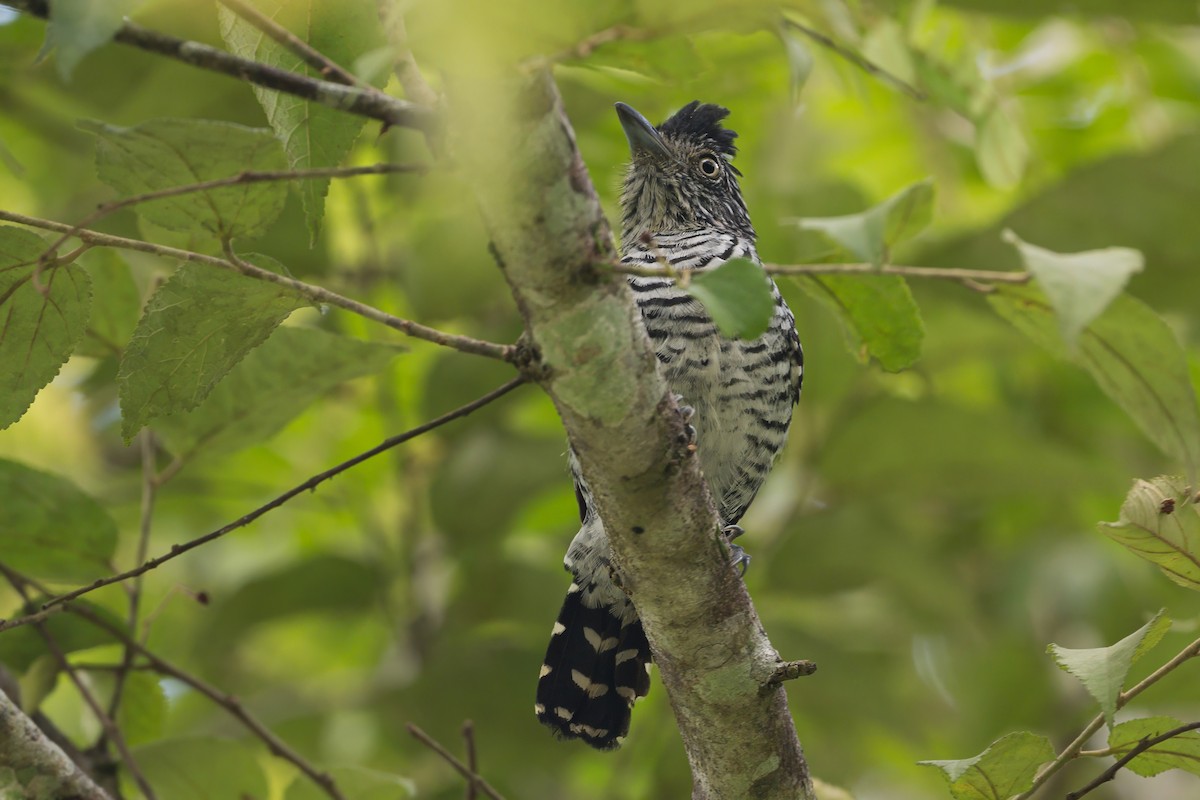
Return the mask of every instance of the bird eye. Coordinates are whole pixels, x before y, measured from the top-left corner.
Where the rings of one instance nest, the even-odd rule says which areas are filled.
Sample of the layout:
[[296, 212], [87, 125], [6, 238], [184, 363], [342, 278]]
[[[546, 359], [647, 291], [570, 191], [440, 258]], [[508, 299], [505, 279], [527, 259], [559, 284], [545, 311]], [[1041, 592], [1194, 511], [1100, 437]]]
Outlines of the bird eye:
[[719, 173], [720, 169], [716, 160], [710, 157], [703, 157], [699, 163], [699, 168], [704, 175], [710, 178], [716, 177]]

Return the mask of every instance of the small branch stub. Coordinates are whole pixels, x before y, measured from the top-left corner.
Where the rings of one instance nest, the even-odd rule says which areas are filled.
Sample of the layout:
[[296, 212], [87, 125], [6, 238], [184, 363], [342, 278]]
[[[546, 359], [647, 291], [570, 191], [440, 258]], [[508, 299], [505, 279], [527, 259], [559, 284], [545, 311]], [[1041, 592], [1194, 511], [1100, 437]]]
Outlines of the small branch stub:
[[764, 685], [764, 690], [776, 688], [785, 682], [814, 674], [817, 669], [817, 664], [809, 660], [798, 660], [796, 661], [781, 661], [776, 667]]

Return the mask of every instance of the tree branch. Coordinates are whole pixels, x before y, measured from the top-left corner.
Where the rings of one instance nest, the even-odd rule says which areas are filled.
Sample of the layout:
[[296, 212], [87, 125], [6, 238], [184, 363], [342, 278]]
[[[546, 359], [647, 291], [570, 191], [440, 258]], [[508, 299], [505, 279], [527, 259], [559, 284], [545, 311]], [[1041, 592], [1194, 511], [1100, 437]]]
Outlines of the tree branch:
[[410, 723], [405, 726], [411, 735], [438, 755], [457, 771], [462, 776], [467, 779], [469, 787], [476, 787], [486, 796], [495, 800], [505, 800], [502, 796], [471, 768], [465, 765], [444, 747], [416, 725]]
[[[277, 91], [356, 115], [378, 120], [387, 124], [436, 133], [440, 122], [432, 110], [391, 96], [374, 89], [368, 90], [308, 77], [233, 55], [227, 52], [198, 42], [181, 39], [144, 28], [127, 20], [116, 34], [113, 40]], [[47, 0], [4, 0], [6, 4], [22, 12], [44, 19], [50, 18]]]
[[479, 340], [470, 337], [447, 333], [407, 320], [393, 316], [373, 307], [340, 295], [322, 287], [263, 269], [242, 261], [234, 261], [176, 248], [74, 227], [62, 223], [24, 215], [0, 209], [0, 220], [71, 235], [91, 245], [143, 252], [178, 260], [230, 269], [256, 279], [282, 285], [316, 302], [338, 307], [416, 338], [463, 352], [515, 363], [521, 358], [518, 348]]
[[1112, 780], [1118, 771], [1139, 755], [1161, 743], [1187, 732], [1200, 729], [1200, 721], [1180, 726], [1157, 736], [1143, 739], [1126, 754], [1088, 784], [1080, 789], [1067, 794], [1065, 800], [1078, 800], [1103, 784]]
[[195, 548], [208, 543], [246, 526], [295, 497], [313, 489], [343, 472], [385, 451], [454, 420], [465, 416], [493, 402], [524, 383], [527, 378], [519, 376], [483, 396], [428, 422], [385, 440], [377, 446], [312, 477], [231, 523], [204, 535], [174, 546], [166, 553], [144, 562], [135, 568], [95, 581], [91, 584], [44, 601], [37, 612], [23, 617], [0, 622], [0, 632], [26, 624], [37, 624], [47, 616], [71, 601], [105, 586], [122, 582], [143, 574]]
[[925, 91], [914, 86], [853, 50], [845, 46], [828, 36], [806, 25], [784, 16], [782, 25], [796, 30], [868, 73], [891, 84], [916, 100], [923, 101], [928, 97]]
[[542, 360], [538, 379], [553, 401], [575, 449], [605, 525], [624, 586], [637, 607], [676, 716], [693, 775], [694, 800], [725, 798], [812, 798], [811, 782], [782, 688], [768, 684], [780, 660], [770, 644], [731, 559], [695, 455], [680, 445], [684, 425], [657, 367], [657, 361], [626, 282], [601, 274], [593, 265], [615, 261], [613, 240], [552, 79], [544, 71], [516, 86], [498, 81], [453, 87], [450, 132], [457, 137], [455, 150], [475, 179], [476, 196], [496, 254]]
[[102, 789], [71, 759], [0, 689], [0, 764], [12, 772], [25, 788], [37, 785], [40, 796], [50, 800], [112, 800], [111, 796]]

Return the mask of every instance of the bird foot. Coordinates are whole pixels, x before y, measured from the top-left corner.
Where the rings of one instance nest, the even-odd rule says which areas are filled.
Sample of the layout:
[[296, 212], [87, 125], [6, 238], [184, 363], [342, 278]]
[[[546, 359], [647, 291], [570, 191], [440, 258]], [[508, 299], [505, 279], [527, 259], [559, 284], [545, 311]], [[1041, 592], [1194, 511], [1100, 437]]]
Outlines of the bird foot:
[[680, 444], [690, 451], [694, 451], [696, 446], [697, 432], [694, 426], [690, 424], [695, 415], [695, 409], [690, 406], [682, 404], [683, 396], [678, 394], [673, 394], [673, 399], [677, 403], [679, 416], [684, 424], [684, 432], [681, 438]]
[[739, 568], [739, 571], [742, 577], [746, 574], [752, 557], [746, 552], [744, 548], [732, 543], [735, 539], [741, 536], [745, 533], [744, 529], [737, 525], [726, 525], [720, 530], [730, 545], [731, 552], [733, 556], [731, 564]]

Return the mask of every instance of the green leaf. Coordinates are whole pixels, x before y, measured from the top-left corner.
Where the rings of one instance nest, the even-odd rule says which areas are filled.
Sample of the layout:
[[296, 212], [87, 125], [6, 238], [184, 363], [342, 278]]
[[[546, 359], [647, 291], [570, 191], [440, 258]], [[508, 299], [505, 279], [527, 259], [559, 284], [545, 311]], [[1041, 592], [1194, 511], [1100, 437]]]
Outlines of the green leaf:
[[[1144, 777], [1151, 777], [1168, 770], [1178, 768], [1200, 776], [1200, 731], [1193, 730], [1181, 733], [1139, 754], [1126, 764], [1127, 769]], [[1107, 742], [1113, 756], [1119, 758], [1125, 755], [1144, 740], [1152, 739], [1184, 726], [1179, 720], [1168, 717], [1147, 717], [1128, 721], [1117, 725], [1111, 731]]]
[[[341, 66], [348, 67], [361, 57], [384, 46], [375, 0], [250, 0], [252, 5]], [[344, 159], [367, 121], [363, 118], [255, 85], [254, 90], [272, 128], [283, 143], [289, 166], [293, 169], [337, 166]], [[319, 74], [290, 51], [223, 6], [218, 9], [222, 39], [233, 53], [288, 71], [320, 78]], [[320, 231], [329, 179], [302, 181], [298, 186], [312, 242]], [[379, 72], [373, 84], [382, 87], [387, 73]]]
[[[358, 767], [348, 766], [334, 768], [327, 770], [343, 795], [360, 800], [398, 800], [404, 797], [417, 797], [416, 785], [410, 779], [379, 771]], [[326, 800], [328, 793], [311, 781], [300, 776], [292, 781], [284, 796], [284, 800]]]
[[[42, 625], [65, 654], [113, 643], [111, 635], [96, 625], [80, 616], [62, 613], [49, 616]], [[0, 661], [16, 672], [25, 672], [48, 653], [44, 638], [31, 624], [4, 631], [0, 638]], [[82, 606], [116, 628], [122, 628], [128, 623], [111, 612], [84, 599], [72, 601], [73, 605]], [[31, 603], [31, 610], [35, 609], [42, 598], [35, 598]], [[20, 611], [12, 616], [20, 616]]]
[[141, 297], [128, 264], [115, 250], [100, 249], [86, 252], [79, 260], [91, 279], [94, 297], [86, 332], [75, 351], [79, 355], [101, 358], [120, 354], [130, 340], [141, 312]]
[[932, 181], [927, 179], [907, 187], [878, 205], [857, 214], [822, 218], [803, 218], [788, 220], [804, 230], [818, 231], [862, 261], [868, 262], [878, 268], [890, 262], [892, 249], [898, 244], [915, 236], [931, 222], [934, 193]]
[[1079, 335], [1123, 290], [1131, 276], [1143, 269], [1143, 258], [1140, 252], [1131, 248], [1113, 247], [1074, 253], [1057, 253], [1025, 242], [1009, 229], [1002, 234], [1005, 241], [1016, 247], [1026, 268], [1037, 280], [1057, 313], [1061, 333], [1069, 348], [1074, 348]]
[[991, 109], [976, 127], [975, 155], [980, 171], [987, 182], [995, 188], [1004, 189], [1015, 187], [1022, 179], [1029, 156], [1029, 146], [1024, 133], [1008, 111], [998, 106]]
[[798, 105], [800, 101], [800, 95], [812, 72], [815, 62], [812, 52], [808, 44], [795, 29], [787, 25], [780, 25], [777, 32], [784, 46], [789, 70], [791, 98], [793, 104]]
[[1151, 481], [1137, 480], [1122, 506], [1119, 522], [1101, 524], [1101, 531], [1140, 557], [1157, 565], [1169, 579], [1180, 585], [1193, 590], [1200, 590], [1200, 509], [1197, 505], [1197, 493], [1179, 477], [1158, 477]]
[[257, 443], [273, 435], [324, 393], [344, 381], [381, 371], [400, 350], [396, 346], [364, 342], [335, 335], [316, 329], [285, 326], [238, 364], [199, 407], [191, 412], [164, 418], [154, 425], [172, 452], [189, 456], [201, 448], [207, 453], [229, 453]]
[[1091, 374], [1104, 392], [1128, 414], [1148, 438], [1169, 455], [1184, 463], [1193, 480], [1200, 465], [1200, 412], [1182, 348], [1171, 330], [1154, 311], [1129, 295], [1121, 295], [1080, 334], [1077, 353], [1069, 354], [1063, 346], [1053, 307], [1043, 294], [1033, 287], [1003, 286], [987, 295], [994, 309], [1034, 341], [1059, 356], [1073, 360]]
[[951, 793], [956, 800], [1005, 800], [1028, 789], [1032, 784], [1039, 767], [1055, 757], [1054, 748], [1046, 737], [1026, 732], [1017, 732], [1005, 736], [994, 742], [981, 754], [969, 759], [939, 761], [927, 760], [918, 763], [942, 769], [949, 781]]
[[1109, 726], [1112, 727], [1118, 696], [1124, 687], [1129, 670], [1138, 658], [1158, 643], [1171, 626], [1171, 620], [1160, 611], [1147, 624], [1115, 644], [1105, 648], [1071, 649], [1052, 643], [1047, 649], [1059, 666], [1080, 680], [1088, 691], [1099, 703]]
[[690, 276], [686, 291], [703, 305], [724, 336], [746, 339], [756, 339], [766, 331], [770, 324], [774, 308], [774, 301], [769, 283], [761, 266], [747, 259], [739, 258], [727, 262], [713, 270], [698, 272]]
[[134, 757], [146, 779], [160, 797], [176, 800], [229, 800], [233, 798], [265, 798], [270, 796], [268, 784], [254, 748], [243, 741], [200, 737], [159, 740], [133, 749]]
[[901, 275], [875, 275], [825, 274], [798, 276], [796, 282], [808, 293], [832, 311], [842, 324], [850, 350], [862, 364], [873, 358], [887, 371], [900, 371], [912, 365], [920, 356], [924, 333], [923, 321], [908, 285]]
[[[237, 176], [243, 172], [283, 170], [285, 163], [280, 143], [270, 131], [220, 121], [189, 119], [154, 119], [126, 129], [93, 121], [80, 122], [81, 128], [96, 135], [97, 168], [100, 179], [125, 197]], [[141, 218], [171, 231], [212, 234], [222, 239], [262, 235], [282, 212], [288, 191], [284, 182], [255, 182], [215, 188], [139, 203], [133, 208]]]
[[153, 672], [133, 670], [126, 677], [117, 718], [118, 725], [129, 745], [135, 745], [156, 740], [162, 735], [168, 708], [167, 698], [157, 675]]
[[17, 462], [0, 459], [0, 529], [3, 533], [3, 546], [0, 550], [0, 561], [15, 570], [44, 580], [88, 581], [108, 572], [108, 564], [117, 544], [117, 525], [103, 508], [69, 481], [59, 476], [33, 469]]
[[[196, 408], [229, 370], [254, 348], [261, 344], [292, 311], [310, 302], [284, 286], [205, 265], [185, 264], [153, 294], [123, 357], [118, 379], [122, 412], [122, 434], [127, 441], [151, 419]], [[266, 256], [248, 256], [245, 260], [278, 273], [283, 266]]]
[[55, 48], [58, 71], [63, 80], [69, 80], [79, 62], [92, 51], [110, 41], [123, 24], [123, 17], [132, 14], [145, 0], [52, 0], [49, 4], [49, 20], [43, 52]]
[[23, 415], [39, 391], [56, 376], [84, 333], [92, 301], [91, 282], [86, 272], [73, 263], [43, 270], [39, 276], [42, 292], [34, 284], [33, 277], [37, 260], [49, 244], [39, 236], [15, 227], [0, 227], [0, 429], [8, 427]]

